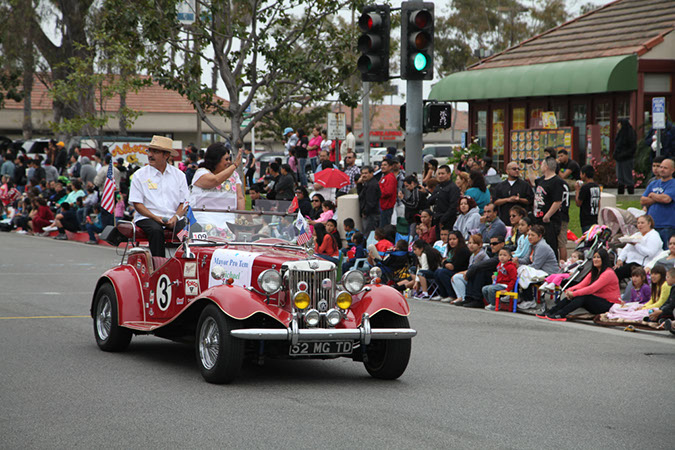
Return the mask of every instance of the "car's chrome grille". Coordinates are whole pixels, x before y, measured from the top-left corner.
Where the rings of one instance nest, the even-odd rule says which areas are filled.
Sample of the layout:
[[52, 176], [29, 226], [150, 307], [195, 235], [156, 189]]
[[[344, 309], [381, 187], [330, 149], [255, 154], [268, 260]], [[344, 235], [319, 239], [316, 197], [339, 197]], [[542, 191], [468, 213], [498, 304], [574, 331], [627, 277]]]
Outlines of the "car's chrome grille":
[[[289, 270], [289, 288], [291, 295], [291, 299], [298, 291], [297, 285], [301, 281], [307, 282], [308, 287], [308, 292], [311, 298], [310, 308], [318, 309], [321, 313], [335, 306], [336, 292], [336, 270], [319, 271]], [[322, 287], [322, 281], [328, 278], [331, 282], [329, 288]], [[318, 305], [324, 299], [327, 303], [326, 305]], [[324, 308], [319, 307], [324, 306]]]

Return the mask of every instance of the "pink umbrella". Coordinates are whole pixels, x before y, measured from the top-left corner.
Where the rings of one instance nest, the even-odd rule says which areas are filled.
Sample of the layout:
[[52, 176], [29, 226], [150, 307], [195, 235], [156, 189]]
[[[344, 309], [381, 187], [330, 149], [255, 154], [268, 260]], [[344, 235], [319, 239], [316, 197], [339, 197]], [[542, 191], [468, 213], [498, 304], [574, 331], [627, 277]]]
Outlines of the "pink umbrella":
[[341, 188], [348, 185], [350, 183], [350, 179], [348, 175], [341, 171], [337, 169], [333, 168], [329, 168], [321, 171], [315, 174], [315, 182], [327, 188]]

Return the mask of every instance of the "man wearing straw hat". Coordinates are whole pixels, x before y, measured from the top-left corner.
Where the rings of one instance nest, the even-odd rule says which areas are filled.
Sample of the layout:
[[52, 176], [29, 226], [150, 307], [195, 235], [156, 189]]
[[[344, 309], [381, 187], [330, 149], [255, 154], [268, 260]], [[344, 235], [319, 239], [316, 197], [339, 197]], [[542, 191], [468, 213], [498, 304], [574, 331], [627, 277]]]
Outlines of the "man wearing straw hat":
[[148, 164], [134, 173], [129, 194], [129, 202], [133, 204], [136, 211], [134, 217], [134, 222], [147, 235], [152, 256], [165, 257], [164, 234], [164, 228], [173, 230], [178, 218], [183, 215], [189, 195], [188, 187], [184, 173], [172, 165], [168, 164], [169, 157], [179, 157], [178, 152], [174, 149], [172, 139], [161, 136], [153, 136], [152, 140], [148, 147]]

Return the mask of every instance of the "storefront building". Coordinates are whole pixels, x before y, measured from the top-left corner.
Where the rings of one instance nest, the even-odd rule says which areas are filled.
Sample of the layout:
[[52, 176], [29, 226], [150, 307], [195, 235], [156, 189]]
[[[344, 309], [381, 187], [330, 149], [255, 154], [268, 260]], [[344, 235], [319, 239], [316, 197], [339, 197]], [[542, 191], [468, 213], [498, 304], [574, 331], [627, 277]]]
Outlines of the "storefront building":
[[[503, 52], [481, 61], [463, 72], [452, 74], [435, 85], [430, 94], [431, 99], [446, 101], [467, 101], [469, 105], [469, 133], [500, 163], [527, 158], [539, 159], [548, 143], [542, 130], [541, 141], [529, 140], [544, 128], [542, 112], [554, 112], [561, 140], [550, 139], [553, 147], [571, 149], [574, 159], [583, 163], [593, 157], [606, 157], [612, 153], [619, 119], [628, 118], [641, 136], [648, 130], [650, 119], [644, 114], [651, 112], [652, 97], [665, 97], [667, 111], [670, 117], [675, 113], [674, 93], [672, 86], [675, 66], [675, 5], [670, 0], [618, 0], [523, 42]], [[530, 130], [527, 141], [520, 140]]]

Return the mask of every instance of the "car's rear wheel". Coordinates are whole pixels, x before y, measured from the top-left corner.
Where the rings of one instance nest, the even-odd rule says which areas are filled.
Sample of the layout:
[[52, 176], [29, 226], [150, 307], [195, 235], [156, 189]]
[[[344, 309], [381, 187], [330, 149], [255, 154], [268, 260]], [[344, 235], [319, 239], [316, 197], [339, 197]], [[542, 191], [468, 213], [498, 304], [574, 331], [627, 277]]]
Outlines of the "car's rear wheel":
[[[402, 375], [406, 369], [410, 358], [411, 350], [411, 339], [405, 339], [401, 340], [372, 340], [368, 346], [366, 351], [367, 357], [364, 361], [364, 365], [369, 374], [375, 378], [391, 380], [396, 379]], [[371, 320], [371, 328], [409, 328], [408, 318], [384, 312], [374, 316]]]
[[219, 384], [231, 382], [239, 373], [242, 365], [244, 350], [244, 342], [231, 336], [230, 331], [235, 328], [236, 322], [224, 314], [217, 306], [212, 304], [207, 306], [202, 312], [198, 323], [196, 339], [196, 354], [199, 367], [203, 377], [207, 382]]
[[116, 295], [112, 286], [106, 283], [96, 292], [93, 323], [95, 336], [97, 344], [102, 350], [114, 352], [125, 350], [128, 346], [132, 337], [132, 331], [118, 326], [118, 309]]

